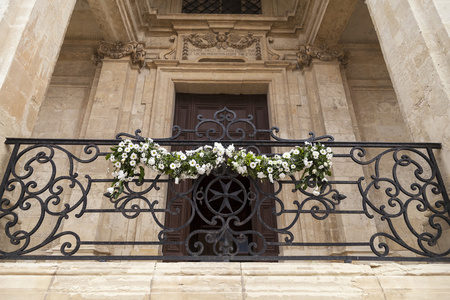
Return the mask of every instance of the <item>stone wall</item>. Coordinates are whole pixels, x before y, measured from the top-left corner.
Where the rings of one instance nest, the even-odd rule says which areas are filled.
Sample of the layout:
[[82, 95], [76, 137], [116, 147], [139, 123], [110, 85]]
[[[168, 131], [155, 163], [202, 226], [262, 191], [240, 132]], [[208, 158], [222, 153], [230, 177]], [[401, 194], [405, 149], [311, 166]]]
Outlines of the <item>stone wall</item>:
[[9, 148], [3, 144], [5, 137], [29, 137], [33, 129], [41, 104], [44, 99], [48, 83], [52, 74], [70, 17], [76, 0], [65, 1], [65, 6], [57, 2], [48, 0], [25, 0], [23, 1], [8, 1], [2, 7], [2, 17], [0, 21], [0, 35], [3, 41], [0, 47], [0, 167], [2, 172], [6, 167]]
[[368, 0], [367, 4], [378, 35], [383, 53], [399, 102], [400, 110], [407, 125], [413, 141], [420, 142], [441, 142], [443, 147], [438, 156], [444, 179], [448, 187], [450, 172], [450, 164], [448, 158], [450, 154], [449, 122], [450, 116], [450, 41], [448, 20], [446, 16], [450, 15], [450, 7], [439, 1], [413, 0], [409, 1]]
[[449, 293], [450, 266], [435, 264], [425, 265], [371, 264], [311, 263], [182, 263], [137, 262], [80, 262], [30, 263], [4, 263], [0, 269], [0, 294], [7, 299], [136, 299], [258, 299], [405, 299], [446, 299]]

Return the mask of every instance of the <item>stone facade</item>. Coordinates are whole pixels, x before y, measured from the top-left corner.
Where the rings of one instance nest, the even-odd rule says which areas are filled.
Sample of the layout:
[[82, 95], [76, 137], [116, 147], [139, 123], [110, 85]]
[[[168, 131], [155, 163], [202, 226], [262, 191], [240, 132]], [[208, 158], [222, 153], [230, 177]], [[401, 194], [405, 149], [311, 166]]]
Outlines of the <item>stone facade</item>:
[[[305, 139], [312, 130], [318, 135], [332, 135], [338, 141], [439, 142], [438, 161], [447, 189], [450, 185], [450, 151], [448, 123], [450, 116], [450, 7], [447, 1], [408, 0], [344, 0], [340, 1], [286, 0], [281, 1], [261, 0], [262, 15], [197, 15], [181, 14], [181, 1], [144, 0], [140, 1], [78, 0], [53, 1], [45, 0], [8, 0], [0, 5], [0, 36], [8, 42], [0, 44], [0, 142], [9, 137], [109, 139], [119, 132], [133, 132], [139, 127], [145, 136], [155, 138], [171, 136], [176, 93], [207, 94], [266, 94], [269, 110], [269, 123], [281, 128], [281, 138]], [[316, 296], [313, 286], [320, 291], [320, 298], [336, 296], [331, 285], [329, 291], [320, 284], [338, 279], [342, 298], [388, 298], [411, 299], [422, 293], [438, 296], [449, 291], [431, 288], [448, 279], [448, 267], [444, 265], [383, 266], [323, 264], [319, 275], [315, 264], [301, 264], [288, 267], [284, 264], [224, 264], [220, 275], [206, 265], [192, 263], [180, 264], [145, 263], [145, 267], [137, 264], [98, 264], [88, 275], [83, 264], [60, 263], [19, 264], [18, 272], [13, 264], [6, 264], [1, 277], [7, 281], [33, 278], [29, 293], [37, 298], [59, 299], [63, 295], [92, 298], [117, 297], [146, 298], [169, 297], [192, 297], [206, 288], [209, 294], [215, 291], [225, 299], [285, 296]], [[355, 215], [344, 219], [336, 216], [319, 225], [313, 220], [303, 218], [293, 232], [305, 242], [315, 236], [321, 241], [351, 241], [362, 236], [368, 239], [375, 229], [385, 226], [382, 222]], [[83, 231], [82, 238], [89, 241], [100, 235], [111, 240], [126, 238], [133, 240], [156, 237], [157, 232], [146, 219], [132, 220], [94, 215], [88, 221], [69, 219], [62, 227], [96, 228]], [[116, 280], [133, 282], [134, 294], [118, 291], [109, 296], [110, 289], [90, 293], [90, 286], [72, 290], [67, 275], [76, 275], [81, 283], [94, 276], [102, 286], [110, 275]], [[158, 254], [162, 250], [157, 247], [86, 247], [83, 253], [132, 254]], [[357, 180], [368, 168], [349, 168], [347, 164], [334, 164], [333, 171], [335, 180]], [[314, 249], [300, 254], [359, 255], [365, 251], [347, 249]], [[3, 143], [0, 147], [0, 167], [3, 173], [11, 149]], [[105, 208], [108, 204], [100, 198], [107, 185], [93, 188], [99, 197], [92, 208]], [[344, 203], [342, 209], [355, 209], [358, 205], [355, 200]], [[18, 291], [3, 284], [4, 294], [15, 296]], [[302, 285], [301, 291], [286, 286], [284, 280]], [[50, 254], [59, 248], [56, 242], [43, 250]], [[405, 283], [391, 284], [394, 276], [401, 276]], [[152, 195], [164, 205], [165, 193]], [[297, 255], [296, 250], [286, 249], [284, 255]], [[357, 192], [350, 188], [343, 192], [349, 196]], [[104, 169], [85, 170], [104, 174]], [[446, 227], [446, 242], [450, 243], [449, 231]], [[203, 286], [197, 282], [197, 274], [202, 277]], [[371, 230], [348, 230], [359, 227]]]

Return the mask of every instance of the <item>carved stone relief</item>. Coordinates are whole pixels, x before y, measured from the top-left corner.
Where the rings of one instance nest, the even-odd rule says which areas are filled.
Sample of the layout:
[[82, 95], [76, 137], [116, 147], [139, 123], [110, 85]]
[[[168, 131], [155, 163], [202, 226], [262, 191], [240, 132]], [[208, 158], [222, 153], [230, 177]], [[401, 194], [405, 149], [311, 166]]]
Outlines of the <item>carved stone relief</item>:
[[348, 58], [345, 52], [341, 49], [333, 49], [324, 44], [324, 45], [319, 46], [307, 44], [308, 45], [301, 45], [300, 50], [297, 54], [298, 59], [298, 63], [301, 68], [310, 66], [313, 58], [316, 58], [322, 61], [330, 61], [336, 59], [341, 62], [342, 65], [346, 65], [348, 62]]
[[138, 42], [131, 42], [124, 44], [121, 42], [114, 42], [114, 43], [102, 41], [99, 47], [94, 55], [93, 60], [96, 65], [106, 56], [113, 59], [118, 59], [122, 58], [126, 56], [130, 56], [133, 64], [137, 64], [141, 67], [143, 67], [145, 58], [146, 52], [143, 47], [144, 45]]
[[215, 58], [226, 57], [243, 57], [249, 60], [262, 60], [261, 43], [261, 36], [256, 36], [251, 33], [245, 35], [241, 35], [225, 32], [216, 32], [218, 33], [198, 34], [193, 34], [187, 35], [182, 38], [183, 43], [182, 50], [182, 60], [195, 60], [204, 57], [211, 57]]

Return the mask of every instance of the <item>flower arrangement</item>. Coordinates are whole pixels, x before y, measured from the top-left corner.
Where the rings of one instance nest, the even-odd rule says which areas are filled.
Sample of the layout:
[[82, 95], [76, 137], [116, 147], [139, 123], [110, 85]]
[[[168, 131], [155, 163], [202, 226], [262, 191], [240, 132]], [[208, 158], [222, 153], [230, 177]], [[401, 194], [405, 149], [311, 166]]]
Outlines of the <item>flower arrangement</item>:
[[204, 174], [209, 175], [212, 170], [219, 167], [222, 163], [226, 162], [228, 166], [242, 176], [248, 176], [262, 180], [266, 178], [272, 183], [295, 173], [303, 171], [299, 186], [306, 190], [308, 177], [317, 183], [312, 194], [318, 196], [320, 192], [320, 188], [327, 183], [326, 175], [331, 176], [331, 170], [333, 153], [331, 149], [319, 143], [313, 144], [306, 142], [304, 147], [296, 147], [281, 155], [268, 156], [264, 155], [256, 155], [252, 152], [241, 149], [237, 150], [232, 144], [225, 148], [221, 143], [216, 143], [212, 146], [206, 145], [195, 150], [170, 152], [150, 139], [145, 140], [139, 143], [135, 143], [128, 139], [121, 141], [117, 146], [110, 148], [113, 152], [107, 155], [106, 159], [112, 161], [114, 168], [112, 175], [115, 180], [107, 190], [111, 197], [116, 198], [124, 191], [124, 182], [132, 181], [138, 175], [140, 183], [144, 180], [145, 172], [144, 167], [149, 167], [160, 174], [172, 176], [177, 184], [180, 179], [195, 179]]

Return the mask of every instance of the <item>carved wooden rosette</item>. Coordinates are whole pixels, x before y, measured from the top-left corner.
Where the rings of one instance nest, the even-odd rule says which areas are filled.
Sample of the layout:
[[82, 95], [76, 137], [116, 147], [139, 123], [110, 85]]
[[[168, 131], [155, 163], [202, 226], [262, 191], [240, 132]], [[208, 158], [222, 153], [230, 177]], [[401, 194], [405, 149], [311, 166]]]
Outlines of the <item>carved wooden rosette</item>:
[[193, 49], [214, 49], [223, 50], [222, 53], [225, 57], [226, 53], [225, 50], [230, 48], [236, 50], [236, 55], [238, 57], [237, 51], [243, 51], [251, 47], [254, 45], [254, 57], [258, 60], [262, 60], [261, 43], [261, 37], [255, 36], [251, 33], [245, 35], [241, 35], [225, 32], [217, 32], [219, 33], [197, 34], [192, 34], [183, 37], [182, 60], [188, 60], [192, 50], [189, 45], [193, 45]]
[[330, 48], [326, 45], [317, 46], [308, 44], [306, 45], [301, 45], [300, 50], [297, 54], [298, 59], [298, 63], [301, 68], [305, 67], [309, 67], [311, 63], [313, 58], [316, 58], [322, 61], [330, 61], [336, 59], [341, 62], [341, 64], [345, 66], [348, 62], [348, 58], [345, 52], [341, 49], [334, 49]]
[[94, 55], [93, 59], [95, 64], [97, 64], [106, 56], [113, 59], [119, 59], [128, 56], [130, 56], [133, 64], [137, 64], [143, 68], [146, 52], [143, 47], [143, 44], [138, 42], [131, 42], [124, 44], [121, 42], [116, 42], [112, 43], [103, 41], [100, 45], [97, 51]]

